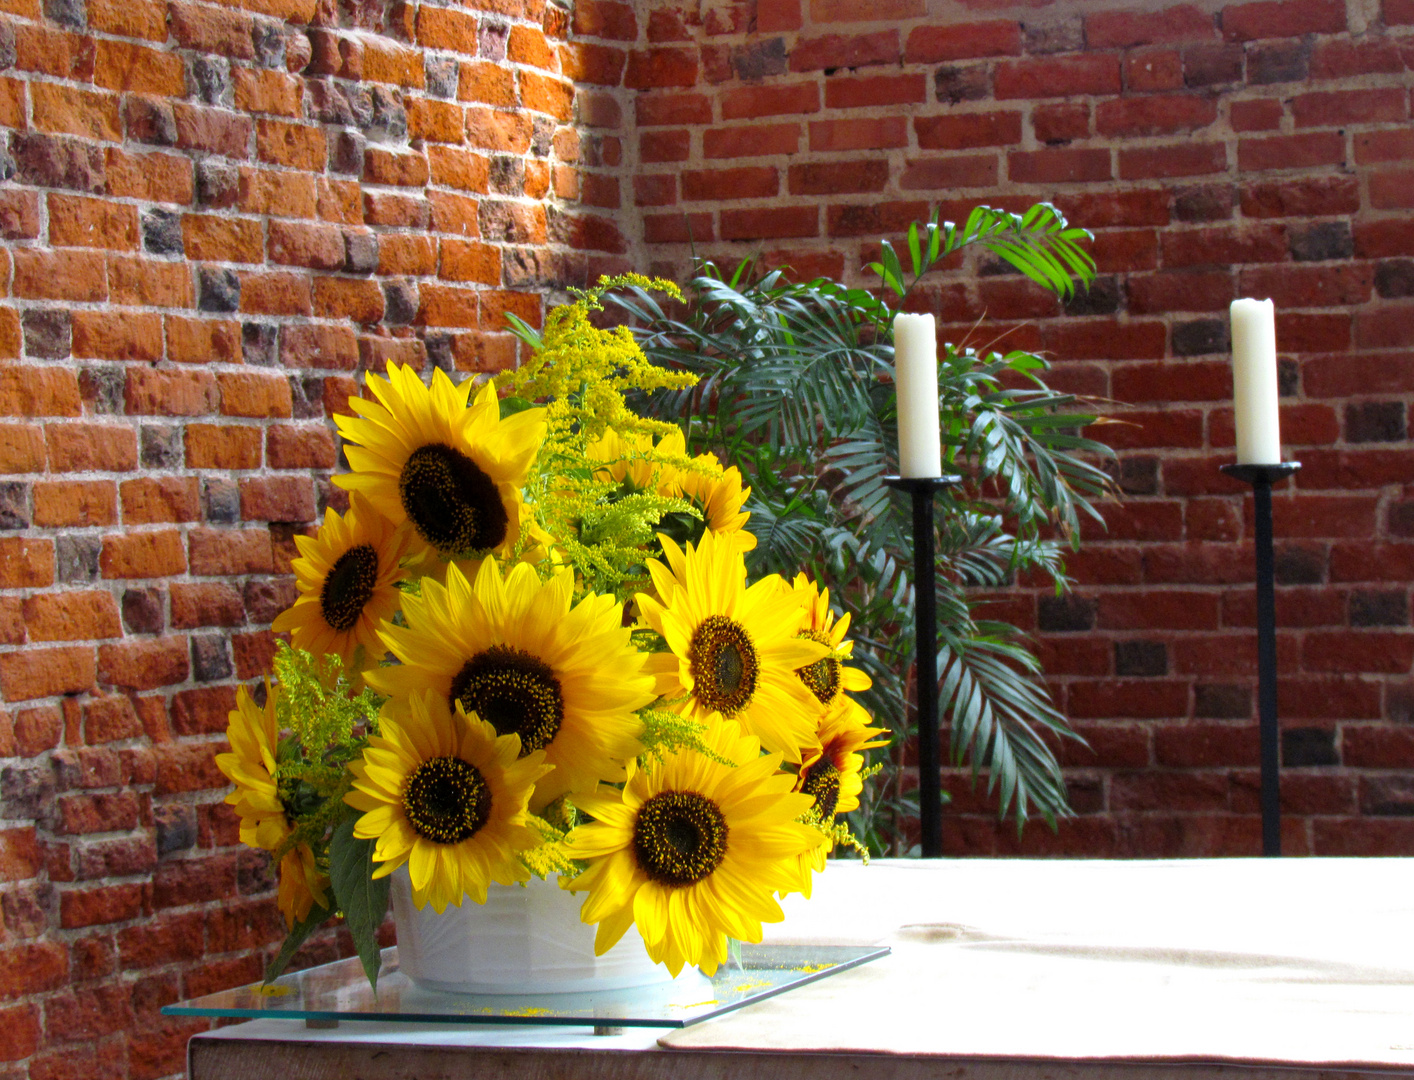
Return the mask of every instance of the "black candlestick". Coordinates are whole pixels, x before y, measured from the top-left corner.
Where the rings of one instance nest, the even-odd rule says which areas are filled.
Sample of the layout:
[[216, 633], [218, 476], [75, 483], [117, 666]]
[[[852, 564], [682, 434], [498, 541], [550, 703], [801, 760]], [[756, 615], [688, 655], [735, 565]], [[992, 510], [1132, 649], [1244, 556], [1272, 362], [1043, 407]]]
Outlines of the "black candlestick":
[[887, 476], [884, 483], [893, 488], [909, 492], [912, 499], [913, 521], [916, 634], [916, 666], [920, 829], [922, 855], [926, 858], [942, 857], [941, 806], [941, 757], [939, 741], [936, 605], [936, 559], [934, 537], [934, 493], [961, 482], [958, 476], [928, 477], [919, 478]]
[[1263, 856], [1281, 856], [1280, 805], [1280, 740], [1277, 703], [1277, 665], [1275, 631], [1273, 533], [1271, 494], [1273, 483], [1294, 474], [1301, 467], [1299, 461], [1274, 464], [1237, 464], [1223, 466], [1220, 471], [1252, 485], [1254, 494], [1256, 581], [1256, 612], [1258, 639], [1259, 712], [1262, 836]]

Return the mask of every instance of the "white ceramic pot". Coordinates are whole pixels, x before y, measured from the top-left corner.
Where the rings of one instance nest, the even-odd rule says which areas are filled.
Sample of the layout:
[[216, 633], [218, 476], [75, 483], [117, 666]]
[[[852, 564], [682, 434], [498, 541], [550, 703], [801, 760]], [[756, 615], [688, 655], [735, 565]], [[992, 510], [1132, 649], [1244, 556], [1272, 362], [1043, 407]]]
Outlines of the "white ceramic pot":
[[651, 962], [637, 930], [633, 927], [603, 957], [594, 955], [595, 927], [579, 921], [583, 896], [562, 891], [556, 880], [533, 878], [524, 886], [490, 885], [485, 906], [468, 899], [438, 915], [430, 905], [419, 911], [413, 904], [410, 879], [405, 866], [392, 875], [391, 898], [397, 932], [399, 967], [417, 986], [430, 990], [494, 994], [576, 993], [597, 990], [619, 990], [673, 981], [665, 967]]

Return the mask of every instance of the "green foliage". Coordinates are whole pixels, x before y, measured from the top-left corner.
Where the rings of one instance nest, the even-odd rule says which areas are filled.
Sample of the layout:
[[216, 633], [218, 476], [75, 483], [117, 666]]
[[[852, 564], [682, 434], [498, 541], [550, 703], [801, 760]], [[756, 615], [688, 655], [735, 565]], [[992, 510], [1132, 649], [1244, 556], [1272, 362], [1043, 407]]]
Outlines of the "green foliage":
[[[897, 413], [893, 387], [892, 318], [924, 276], [961, 249], [975, 244], [1064, 296], [1093, 277], [1093, 263], [1078, 244], [1089, 236], [1045, 203], [1019, 216], [981, 206], [960, 227], [934, 219], [907, 230], [908, 270], [887, 242], [874, 269], [884, 281], [884, 298], [825, 279], [792, 285], [779, 271], [757, 278], [749, 260], [727, 277], [709, 262], [701, 265], [683, 317], [666, 311], [647, 291], [632, 288], [614, 300], [633, 319], [644, 353], [663, 366], [697, 375], [695, 387], [658, 391], [642, 403], [656, 415], [686, 420], [700, 439], [751, 478], [750, 528], [759, 542], [748, 558], [752, 573], [808, 571], [853, 614], [854, 660], [875, 680], [862, 703], [893, 730], [894, 761], [867, 788], [852, 819], [857, 833], [876, 851], [900, 851], [902, 818], [916, 815], [916, 805], [897, 781], [909, 727], [905, 678], [913, 653], [911, 500], [883, 483], [897, 468]], [[1080, 518], [1099, 518], [1095, 505], [1114, 490], [1099, 463], [1110, 451], [1081, 433], [1097, 420], [1076, 397], [1048, 389], [1045, 359], [1025, 352], [996, 353], [948, 345], [938, 359], [944, 466], [965, 481], [938, 497], [936, 594], [939, 614], [938, 669], [954, 759], [986, 774], [1002, 815], [1013, 815], [1019, 829], [1033, 812], [1051, 822], [1069, 810], [1053, 743], [1073, 734], [1039, 682], [1040, 667], [1018, 628], [987, 617], [975, 587], [1003, 588], [1024, 571], [1040, 571], [1065, 588], [1064, 552], [1077, 544]]]
[[362, 727], [375, 734], [378, 712], [383, 699], [365, 686], [356, 694], [339, 656], [333, 653], [317, 657], [282, 640], [278, 645], [272, 668], [281, 689], [275, 710], [281, 729], [292, 731], [307, 760], [319, 761], [331, 744], [351, 744], [356, 728]]
[[[639, 766], [649, 771], [669, 755], [686, 750], [691, 750], [717, 763], [732, 766], [736, 764], [714, 750], [703, 741], [704, 723], [665, 708], [646, 707], [637, 713], [644, 724], [644, 730], [640, 737], [645, 749], [639, 760]], [[665, 706], [677, 701], [664, 701]]]
[[306, 918], [295, 925], [288, 933], [280, 949], [266, 967], [263, 980], [268, 986], [283, 973], [299, 949], [312, 932], [335, 914], [334, 910], [316, 905], [312, 906]]
[[[595, 465], [591, 447], [607, 434], [646, 439], [645, 458], [668, 461], [669, 456], [655, 452], [650, 439], [675, 433], [676, 424], [641, 416], [627, 405], [625, 395], [689, 388], [696, 379], [689, 373], [671, 372], [649, 362], [626, 327], [599, 328], [591, 320], [611, 291], [624, 288], [681, 298], [677, 285], [629, 273], [612, 278], [604, 277], [590, 290], [573, 290], [578, 300], [551, 310], [541, 333], [511, 315], [512, 329], [533, 351], [524, 364], [495, 378], [505, 395], [502, 412], [544, 403], [548, 433], [524, 492], [542, 527], [557, 540], [560, 557], [575, 569], [580, 592], [612, 593], [626, 600], [644, 581], [643, 560], [651, 548], [656, 521], [668, 514], [693, 512], [688, 502], [649, 491], [627, 491]], [[556, 567], [547, 559], [540, 564], [546, 574]]]
[[329, 843], [330, 877], [336, 901], [343, 914], [365, 973], [376, 992], [381, 957], [376, 935], [387, 911], [390, 886], [389, 877], [373, 878], [375, 867], [373, 860], [375, 841], [353, 837], [354, 822], [351, 817], [336, 829]]

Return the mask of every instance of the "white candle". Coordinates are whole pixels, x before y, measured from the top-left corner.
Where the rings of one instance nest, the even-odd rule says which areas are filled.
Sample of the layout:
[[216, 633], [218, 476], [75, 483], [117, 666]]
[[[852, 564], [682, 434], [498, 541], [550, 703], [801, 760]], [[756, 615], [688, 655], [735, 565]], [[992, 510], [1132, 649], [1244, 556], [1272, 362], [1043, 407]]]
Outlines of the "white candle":
[[898, 415], [900, 476], [916, 478], [941, 476], [941, 464], [935, 319], [932, 314], [899, 314], [894, 321], [895, 375]]
[[1239, 299], [1232, 302], [1230, 310], [1233, 363], [1236, 456], [1238, 464], [1278, 464], [1281, 460], [1278, 402], [1277, 359], [1273, 304], [1271, 300]]

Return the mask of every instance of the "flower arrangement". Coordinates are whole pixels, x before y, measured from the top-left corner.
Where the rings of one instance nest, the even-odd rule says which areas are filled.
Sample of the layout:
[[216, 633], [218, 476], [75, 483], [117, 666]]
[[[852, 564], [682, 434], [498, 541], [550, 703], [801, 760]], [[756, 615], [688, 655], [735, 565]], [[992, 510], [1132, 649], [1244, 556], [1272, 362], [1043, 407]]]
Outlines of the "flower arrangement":
[[602, 954], [636, 924], [651, 958], [675, 975], [687, 964], [711, 974], [726, 956], [728, 939], [760, 940], [762, 923], [782, 919], [779, 896], [806, 893], [835, 845], [858, 846], [840, 816], [858, 805], [868, 748], [883, 745], [869, 715], [851, 695], [871, 684], [849, 661], [848, 624], [811, 580], [770, 575], [749, 583], [743, 554], [753, 548], [742, 475], [709, 453], [691, 455], [681, 427], [638, 415], [626, 394], [691, 388], [696, 377], [650, 364], [626, 328], [598, 329], [591, 320], [612, 288], [678, 293], [672, 284], [631, 275], [602, 281], [549, 313], [542, 333], [516, 323], [532, 354], [523, 365], [479, 386], [390, 364], [336, 421], [351, 469], [334, 480], [351, 494], [345, 514], [328, 511], [316, 537], [297, 537], [299, 598], [273, 625], [288, 636], [256, 696], [241, 689], [218, 765], [231, 782], [242, 842], [272, 852], [288, 937], [266, 972], [273, 980], [315, 927], [342, 913], [371, 982], [380, 967], [376, 933], [387, 909], [389, 876], [405, 866], [417, 907], [485, 903], [488, 888], [556, 874], [561, 887], [584, 896], [581, 914]]

